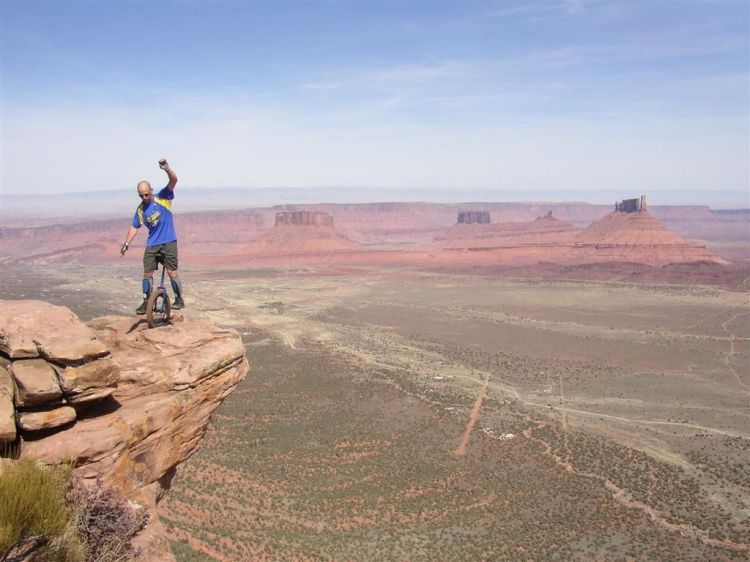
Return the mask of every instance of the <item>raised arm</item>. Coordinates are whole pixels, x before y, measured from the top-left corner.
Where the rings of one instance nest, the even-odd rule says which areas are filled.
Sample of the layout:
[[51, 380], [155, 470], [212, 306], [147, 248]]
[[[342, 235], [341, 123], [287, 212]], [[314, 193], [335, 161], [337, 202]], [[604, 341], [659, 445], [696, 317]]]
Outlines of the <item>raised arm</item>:
[[166, 187], [172, 191], [173, 191], [177, 183], [178, 179], [174, 171], [170, 168], [168, 163], [166, 159], [159, 159], [159, 167], [166, 172], [169, 178], [169, 181]]

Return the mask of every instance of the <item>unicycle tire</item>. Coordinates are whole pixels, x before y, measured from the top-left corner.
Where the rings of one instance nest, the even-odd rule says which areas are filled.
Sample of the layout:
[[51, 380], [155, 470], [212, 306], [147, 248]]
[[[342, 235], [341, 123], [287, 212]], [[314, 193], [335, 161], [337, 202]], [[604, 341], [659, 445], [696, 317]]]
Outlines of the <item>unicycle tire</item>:
[[146, 313], [147, 322], [150, 328], [165, 324], [169, 322], [171, 311], [171, 304], [166, 289], [160, 288], [153, 291], [149, 297], [147, 302]]

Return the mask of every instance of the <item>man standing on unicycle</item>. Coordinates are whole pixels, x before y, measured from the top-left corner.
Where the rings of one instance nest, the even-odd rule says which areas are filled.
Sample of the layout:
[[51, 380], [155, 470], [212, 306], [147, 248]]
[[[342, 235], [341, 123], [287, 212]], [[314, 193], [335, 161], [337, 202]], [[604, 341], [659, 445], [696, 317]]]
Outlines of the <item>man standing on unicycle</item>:
[[142, 284], [143, 290], [143, 301], [136, 311], [137, 314], [145, 314], [149, 295], [153, 286], [153, 273], [157, 268], [159, 263], [163, 263], [170, 279], [175, 298], [171, 308], [180, 309], [184, 307], [181, 280], [178, 274], [178, 261], [177, 238], [174, 226], [171, 205], [174, 198], [174, 189], [178, 181], [174, 171], [170, 168], [166, 159], [161, 159], [158, 166], [168, 174], [169, 183], [154, 197], [152, 187], [148, 181], [141, 181], [136, 185], [141, 202], [137, 208], [132, 222], [120, 251], [122, 257], [126, 253], [139, 228], [144, 224], [148, 229], [148, 237], [143, 259], [144, 273]]

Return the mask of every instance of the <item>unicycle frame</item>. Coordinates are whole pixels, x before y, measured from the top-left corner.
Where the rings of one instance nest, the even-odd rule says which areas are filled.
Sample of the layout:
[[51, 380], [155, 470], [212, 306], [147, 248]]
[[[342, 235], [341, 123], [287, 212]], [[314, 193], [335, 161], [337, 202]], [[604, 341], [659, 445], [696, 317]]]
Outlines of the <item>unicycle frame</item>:
[[165, 284], [166, 268], [164, 262], [159, 262], [162, 268], [161, 273], [161, 280], [159, 286], [152, 289], [147, 302], [146, 315], [147, 322], [150, 328], [152, 328], [169, 323], [171, 312], [171, 302]]

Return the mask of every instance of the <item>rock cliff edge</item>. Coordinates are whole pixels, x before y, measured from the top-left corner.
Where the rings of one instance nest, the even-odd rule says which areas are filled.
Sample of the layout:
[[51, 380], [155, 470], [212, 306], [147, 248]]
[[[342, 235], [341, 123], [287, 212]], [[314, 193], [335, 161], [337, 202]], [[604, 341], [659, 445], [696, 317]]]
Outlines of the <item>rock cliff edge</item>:
[[149, 330], [144, 322], [132, 317], [106, 316], [84, 324], [69, 309], [39, 301], [0, 301], [0, 445], [14, 442], [21, 456], [52, 463], [74, 460], [78, 476], [114, 487], [151, 513], [150, 523], [135, 540], [147, 560], [172, 560], [169, 545], [157, 516], [156, 505], [169, 486], [178, 466], [198, 448], [212, 413], [250, 371], [239, 333], [219, 328], [207, 322], [183, 319], [168, 326]]

